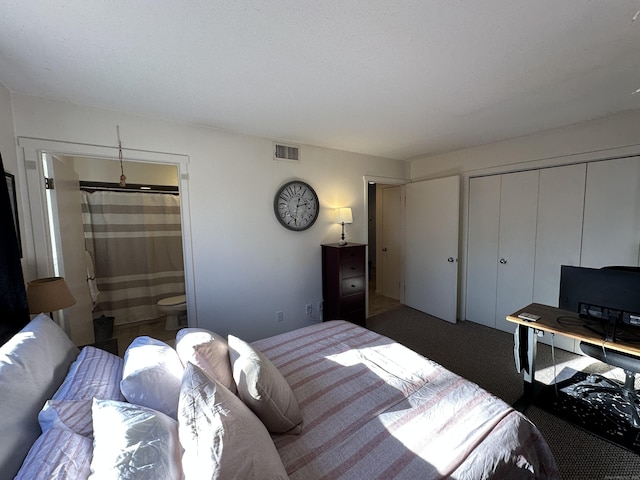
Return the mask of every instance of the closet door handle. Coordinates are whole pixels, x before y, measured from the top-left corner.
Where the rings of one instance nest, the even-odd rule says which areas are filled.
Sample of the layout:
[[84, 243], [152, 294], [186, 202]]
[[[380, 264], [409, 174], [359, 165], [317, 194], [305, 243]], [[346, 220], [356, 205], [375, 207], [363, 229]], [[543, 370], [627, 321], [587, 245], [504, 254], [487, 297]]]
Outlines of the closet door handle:
[[501, 258], [499, 261], [499, 263], [504, 264], [508, 263], [506, 262], [508, 261], [504, 258]]
[[385, 246], [383, 249], [382, 247], [382, 251], [385, 252], [388, 250]]
[[452, 263], [456, 260], [452, 257], [449, 257], [447, 260], [448, 262]]

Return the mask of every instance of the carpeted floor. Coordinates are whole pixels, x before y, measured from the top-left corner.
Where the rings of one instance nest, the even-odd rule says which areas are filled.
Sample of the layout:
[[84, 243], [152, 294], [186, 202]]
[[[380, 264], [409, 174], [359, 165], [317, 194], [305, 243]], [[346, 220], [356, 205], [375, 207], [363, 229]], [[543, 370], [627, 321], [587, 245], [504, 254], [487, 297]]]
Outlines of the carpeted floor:
[[[515, 371], [513, 356], [513, 335], [470, 322], [449, 323], [406, 307], [401, 307], [366, 319], [368, 328], [393, 339], [407, 346], [458, 374], [476, 383], [512, 405], [522, 394], [523, 377]], [[588, 433], [536, 407], [529, 407], [525, 413], [544, 435], [555, 457], [564, 480], [625, 480], [640, 479], [640, 456]], [[551, 347], [539, 343], [538, 348], [536, 379], [547, 384], [553, 383], [554, 379], [563, 380], [570, 377], [577, 371], [592, 371], [606, 374], [619, 380], [624, 378], [624, 374], [592, 359], [555, 349], [555, 369], [552, 360]]]

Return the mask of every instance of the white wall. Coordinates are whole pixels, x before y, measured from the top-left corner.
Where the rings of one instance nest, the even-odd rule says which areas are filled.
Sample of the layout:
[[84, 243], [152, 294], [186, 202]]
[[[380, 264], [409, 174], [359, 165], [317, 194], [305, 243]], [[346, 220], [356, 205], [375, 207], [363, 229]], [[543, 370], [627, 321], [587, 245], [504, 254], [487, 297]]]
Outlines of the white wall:
[[414, 159], [410, 166], [410, 177], [413, 181], [421, 179], [459, 174], [480, 174], [487, 169], [494, 168], [499, 171], [506, 171], [569, 163], [606, 158], [612, 154], [611, 150], [620, 151], [624, 149], [625, 153], [640, 153], [640, 108], [566, 127], [542, 132], [505, 141], [434, 156]]
[[[341, 227], [331, 223], [331, 209], [349, 205], [353, 210], [354, 223], [346, 227], [350, 241], [365, 243], [367, 239], [364, 175], [404, 179], [407, 169], [404, 162], [309, 146], [301, 146], [301, 165], [272, 161], [272, 139], [232, 134], [223, 131], [173, 123], [21, 95], [13, 94], [12, 98], [16, 136], [21, 136], [105, 146], [117, 146], [116, 125], [119, 125], [123, 148], [187, 155], [189, 159], [189, 189], [197, 325], [225, 334], [232, 333], [253, 340], [308, 324], [305, 314], [305, 304], [313, 303], [315, 320], [318, 302], [322, 300], [320, 243], [338, 241]], [[291, 178], [301, 178], [312, 185], [320, 197], [321, 209], [319, 219], [311, 229], [297, 233], [286, 230], [277, 222], [273, 212], [273, 198], [279, 186]], [[284, 311], [284, 321], [276, 324], [275, 313], [278, 309]]]

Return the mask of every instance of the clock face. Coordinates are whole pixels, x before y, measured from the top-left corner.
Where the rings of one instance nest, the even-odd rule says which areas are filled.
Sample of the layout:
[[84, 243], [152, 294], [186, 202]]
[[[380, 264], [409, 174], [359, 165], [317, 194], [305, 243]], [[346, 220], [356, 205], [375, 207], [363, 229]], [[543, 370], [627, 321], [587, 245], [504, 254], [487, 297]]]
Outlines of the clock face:
[[274, 199], [274, 209], [276, 217], [285, 228], [296, 231], [301, 231], [311, 227], [316, 220], [319, 212], [319, 203], [317, 195], [313, 188], [304, 182], [300, 181], [291, 181], [282, 186], [278, 191]]

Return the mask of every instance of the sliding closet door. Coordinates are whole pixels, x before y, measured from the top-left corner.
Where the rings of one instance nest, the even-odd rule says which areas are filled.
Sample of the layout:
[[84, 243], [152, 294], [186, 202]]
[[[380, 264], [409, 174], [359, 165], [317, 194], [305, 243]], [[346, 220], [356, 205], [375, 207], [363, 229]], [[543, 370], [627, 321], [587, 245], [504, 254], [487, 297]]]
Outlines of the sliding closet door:
[[586, 163], [568, 166], [549, 168], [540, 171], [540, 176], [535, 257], [535, 269], [533, 298], [534, 302], [558, 307], [559, 298], [560, 266], [565, 265], [579, 266], [580, 262], [586, 169]]
[[467, 272], [466, 297], [466, 319], [486, 326], [495, 327], [495, 322], [498, 258], [500, 195], [501, 175], [471, 178], [469, 182]]
[[470, 180], [466, 307], [466, 319], [509, 332], [513, 331], [513, 324], [506, 321], [506, 316], [532, 302], [539, 172], [537, 170], [474, 178]]
[[638, 265], [640, 245], [640, 157], [634, 157], [590, 163], [587, 168], [587, 181], [586, 188], [581, 266], [596, 268], [609, 265]]
[[501, 185], [500, 219], [499, 236], [498, 269], [495, 328], [513, 333], [513, 323], [507, 321], [506, 316], [531, 303], [533, 298], [533, 290], [538, 190], [539, 170], [503, 174]]
[[[533, 301], [539, 303], [558, 307], [559, 297], [560, 269], [561, 265], [579, 265], [582, 236], [582, 226], [586, 170], [586, 163], [568, 166], [548, 168], [540, 171], [534, 278]], [[553, 340], [555, 346], [570, 351], [577, 351], [574, 339], [557, 335]], [[544, 343], [550, 344], [552, 340], [550, 335], [546, 335], [540, 340]]]

